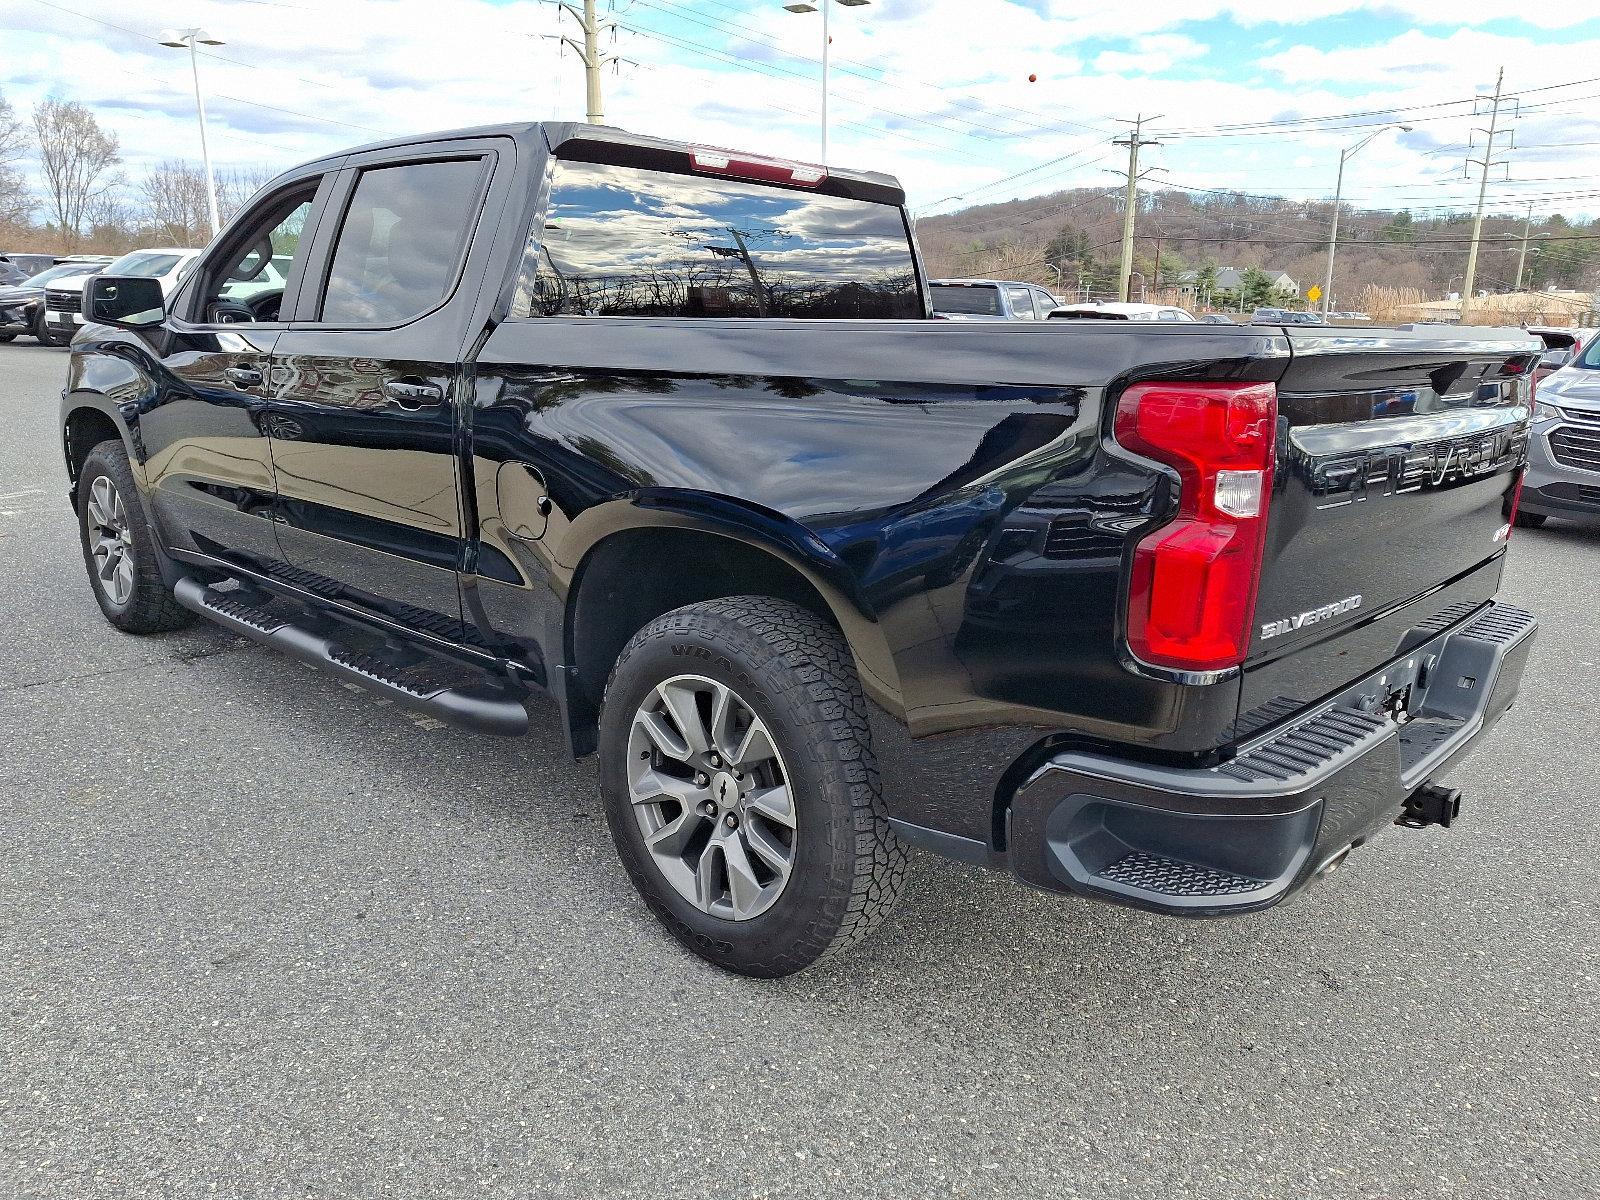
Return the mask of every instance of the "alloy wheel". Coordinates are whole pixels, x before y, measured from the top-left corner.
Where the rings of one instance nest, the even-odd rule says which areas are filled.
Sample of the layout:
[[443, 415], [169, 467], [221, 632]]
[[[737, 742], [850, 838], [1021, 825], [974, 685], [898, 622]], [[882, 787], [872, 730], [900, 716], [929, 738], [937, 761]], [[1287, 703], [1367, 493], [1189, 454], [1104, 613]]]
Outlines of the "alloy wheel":
[[87, 505], [87, 518], [91, 555], [99, 584], [107, 598], [119, 608], [127, 605], [132, 595], [135, 583], [132, 536], [124, 503], [111, 479], [101, 475], [92, 483]]
[[629, 742], [629, 786], [634, 815], [652, 861], [678, 893], [704, 913], [727, 920], [745, 921], [764, 913], [779, 898], [792, 875], [796, 850], [796, 810], [788, 773], [768, 729], [752, 708], [731, 687], [700, 676], [678, 676], [662, 682], [646, 697], [634, 714]]

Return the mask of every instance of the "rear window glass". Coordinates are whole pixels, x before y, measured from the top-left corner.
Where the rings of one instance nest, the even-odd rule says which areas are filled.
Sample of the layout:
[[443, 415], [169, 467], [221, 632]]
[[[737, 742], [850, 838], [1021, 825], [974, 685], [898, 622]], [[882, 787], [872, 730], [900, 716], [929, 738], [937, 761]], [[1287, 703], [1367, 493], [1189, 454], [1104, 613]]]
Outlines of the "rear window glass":
[[931, 288], [933, 311], [949, 314], [1003, 316], [1003, 312], [998, 288], [994, 286], [974, 285], [935, 285]]
[[556, 168], [531, 307], [534, 315], [833, 318], [919, 318], [923, 315], [908, 234], [898, 207], [744, 182], [585, 162], [559, 162]]

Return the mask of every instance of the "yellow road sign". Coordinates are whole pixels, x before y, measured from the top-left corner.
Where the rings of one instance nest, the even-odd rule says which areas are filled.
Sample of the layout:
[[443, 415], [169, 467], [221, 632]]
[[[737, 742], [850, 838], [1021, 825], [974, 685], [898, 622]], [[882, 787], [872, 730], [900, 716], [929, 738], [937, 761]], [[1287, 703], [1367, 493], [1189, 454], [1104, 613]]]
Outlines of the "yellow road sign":
[[1308, 301], [1314, 303], [1320, 299], [1322, 295], [1322, 289], [1317, 285], [1313, 285], [1306, 293]]

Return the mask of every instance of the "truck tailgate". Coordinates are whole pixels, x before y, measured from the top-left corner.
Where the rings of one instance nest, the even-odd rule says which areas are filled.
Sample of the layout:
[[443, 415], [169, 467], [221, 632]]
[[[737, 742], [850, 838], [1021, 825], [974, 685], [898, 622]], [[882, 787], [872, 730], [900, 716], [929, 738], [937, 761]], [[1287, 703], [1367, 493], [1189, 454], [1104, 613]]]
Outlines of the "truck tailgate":
[[1288, 704], [1315, 701], [1404, 652], [1410, 631], [1468, 614], [1495, 592], [1507, 528], [1505, 509], [1524, 464], [1531, 401], [1529, 375], [1541, 343], [1518, 330], [1418, 328], [1374, 332], [1289, 329], [1292, 359], [1278, 386], [1279, 420], [1276, 469], [1262, 573], [1241, 702], [1241, 735]]

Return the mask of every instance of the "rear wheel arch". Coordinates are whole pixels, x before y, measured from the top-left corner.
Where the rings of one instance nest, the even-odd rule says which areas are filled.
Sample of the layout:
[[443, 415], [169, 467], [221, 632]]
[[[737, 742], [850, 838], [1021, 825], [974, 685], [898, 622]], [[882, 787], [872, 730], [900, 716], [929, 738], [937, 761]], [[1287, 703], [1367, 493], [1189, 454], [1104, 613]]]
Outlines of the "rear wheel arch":
[[566, 707], [573, 748], [580, 753], [591, 752], [605, 685], [622, 651], [633, 636], [663, 614], [684, 606], [739, 595], [766, 596], [798, 605], [845, 634], [863, 681], [884, 679], [883, 663], [893, 665], [877, 622], [815, 568], [769, 542], [734, 532], [666, 519], [661, 523], [639, 525], [613, 532], [589, 547], [575, 572], [568, 597], [565, 623]]

